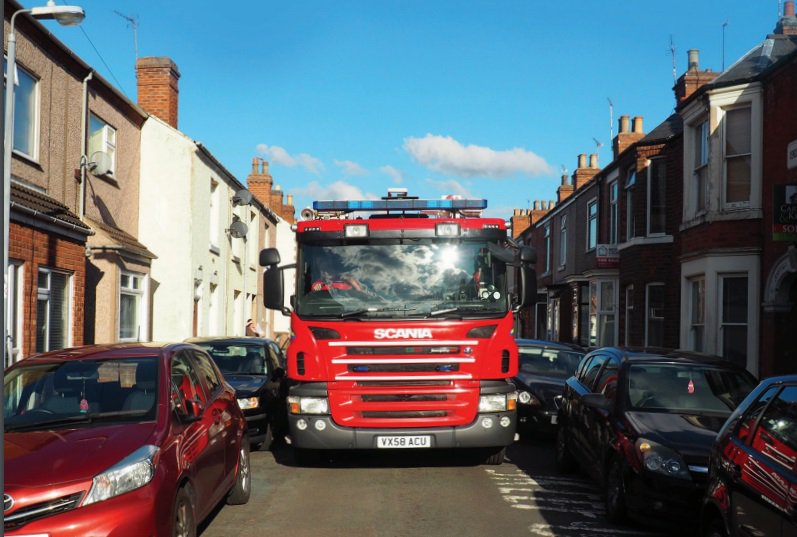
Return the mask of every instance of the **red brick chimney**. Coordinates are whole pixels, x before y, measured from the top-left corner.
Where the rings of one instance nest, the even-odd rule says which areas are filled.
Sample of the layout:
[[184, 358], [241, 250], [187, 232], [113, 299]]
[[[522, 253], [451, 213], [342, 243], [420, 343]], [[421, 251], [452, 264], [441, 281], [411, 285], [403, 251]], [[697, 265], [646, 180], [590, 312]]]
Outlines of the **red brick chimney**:
[[613, 141], [613, 155], [615, 159], [630, 146], [642, 139], [645, 135], [643, 127], [643, 121], [641, 116], [633, 117], [631, 129], [629, 131], [629, 115], [622, 115], [619, 120], [619, 130], [617, 135]]
[[676, 107], [687, 99], [696, 91], [705, 84], [710, 82], [720, 74], [713, 72], [709, 69], [702, 71], [699, 70], [699, 51], [691, 48], [688, 52], [688, 69], [677, 81], [673, 89], [675, 93], [676, 101]]
[[526, 230], [532, 226], [537, 222], [551, 210], [555, 207], [554, 201], [547, 201], [534, 200], [533, 209], [514, 209], [514, 213], [511, 219], [512, 237], [516, 239]]
[[289, 223], [292, 224], [296, 222], [292, 196], [288, 194], [287, 203], [283, 203], [283, 193], [279, 186], [274, 186], [272, 177], [269, 172], [268, 161], [254, 156], [252, 163], [252, 170], [247, 179], [248, 190], [263, 204]]
[[572, 183], [575, 191], [577, 190], [588, 182], [597, 174], [599, 170], [597, 167], [597, 157], [591, 160], [595, 166], [591, 167], [587, 166], [587, 154], [578, 154], [578, 167], [574, 172], [572, 178], [573, 178]]
[[784, 4], [783, 15], [776, 25], [774, 32], [775, 36], [797, 36], [797, 17], [795, 17], [795, 5], [793, 0], [787, 0]]
[[138, 59], [136, 65], [138, 92], [138, 103], [146, 112], [155, 116], [166, 122], [174, 128], [178, 128], [178, 82], [180, 74], [176, 64], [169, 57], [145, 57]]
[[561, 175], [561, 186], [557, 190], [558, 198], [558, 202], [560, 203], [572, 195], [575, 190], [574, 185], [570, 183], [570, 177], [566, 174]]

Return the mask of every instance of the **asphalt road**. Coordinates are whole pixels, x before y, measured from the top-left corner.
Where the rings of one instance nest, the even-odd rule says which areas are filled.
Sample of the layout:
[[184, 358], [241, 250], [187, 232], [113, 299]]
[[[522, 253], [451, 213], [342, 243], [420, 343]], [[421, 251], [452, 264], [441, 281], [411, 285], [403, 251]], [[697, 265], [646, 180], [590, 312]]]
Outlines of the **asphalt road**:
[[300, 537], [423, 537], [427, 536], [456, 537], [516, 536], [557, 537], [630, 537], [663, 535], [639, 526], [616, 527], [606, 523], [600, 492], [583, 475], [558, 475], [553, 466], [553, 445], [548, 442], [514, 444], [510, 447], [503, 466], [481, 466], [474, 457], [453, 451], [405, 451], [344, 453], [316, 467], [300, 467], [294, 463], [292, 448], [282, 445], [270, 451], [252, 453], [253, 490], [250, 502], [242, 506], [221, 506], [200, 528], [200, 537], [273, 536]]

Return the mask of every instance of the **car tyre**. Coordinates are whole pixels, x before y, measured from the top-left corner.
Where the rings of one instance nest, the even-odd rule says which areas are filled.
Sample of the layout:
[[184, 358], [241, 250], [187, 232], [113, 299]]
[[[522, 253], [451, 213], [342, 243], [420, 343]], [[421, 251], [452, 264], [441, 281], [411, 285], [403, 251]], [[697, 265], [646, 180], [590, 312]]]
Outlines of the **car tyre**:
[[558, 429], [555, 444], [555, 465], [558, 471], [562, 473], [570, 473], [574, 471], [576, 466], [576, 461], [572, 454], [567, 446], [568, 442], [568, 437], [564, 427], [561, 424]]
[[189, 486], [180, 487], [176, 496], [173, 514], [173, 526], [172, 537], [196, 537], [197, 532], [193, 499]]
[[505, 456], [507, 448], [503, 447], [496, 451], [491, 451], [488, 456], [484, 460], [484, 465], [501, 465], [504, 461]]
[[605, 480], [605, 500], [606, 516], [609, 522], [616, 524], [624, 523], [627, 518], [627, 510], [626, 493], [624, 475], [624, 464], [619, 460], [614, 460], [611, 464]]
[[250, 452], [248, 442], [242, 442], [239, 454], [238, 469], [235, 482], [228, 494], [225, 502], [230, 505], [238, 505], [245, 504], [249, 501], [251, 494], [251, 477]]

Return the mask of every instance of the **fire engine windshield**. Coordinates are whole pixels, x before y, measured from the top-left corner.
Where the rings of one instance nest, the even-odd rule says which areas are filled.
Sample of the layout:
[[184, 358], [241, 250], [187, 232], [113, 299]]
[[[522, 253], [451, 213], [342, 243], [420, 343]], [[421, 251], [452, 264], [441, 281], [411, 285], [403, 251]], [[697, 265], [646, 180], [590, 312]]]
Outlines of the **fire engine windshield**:
[[338, 244], [315, 245], [306, 243], [300, 245], [297, 279], [296, 313], [305, 317], [360, 318], [379, 318], [480, 317], [506, 314], [510, 305], [507, 289], [507, 265], [513, 254], [492, 241], [448, 241], [417, 239], [410, 241], [405, 239], [402, 243], [392, 242], [350, 245]]

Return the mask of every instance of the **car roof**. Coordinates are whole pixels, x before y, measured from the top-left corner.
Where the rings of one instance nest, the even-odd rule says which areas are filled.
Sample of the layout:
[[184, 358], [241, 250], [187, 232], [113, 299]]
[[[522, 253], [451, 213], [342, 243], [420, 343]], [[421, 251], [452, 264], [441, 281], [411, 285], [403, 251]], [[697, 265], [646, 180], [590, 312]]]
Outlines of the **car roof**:
[[586, 353], [587, 350], [575, 344], [543, 340], [536, 339], [516, 338], [515, 340], [518, 346], [529, 346], [550, 348], [554, 349], [576, 351]]
[[687, 350], [678, 350], [658, 348], [612, 347], [604, 347], [591, 350], [590, 355], [599, 353], [612, 354], [619, 357], [625, 362], [635, 363], [664, 362], [687, 363], [707, 365], [716, 365], [746, 371], [743, 367], [719, 356]]
[[135, 342], [131, 343], [97, 344], [74, 347], [56, 350], [30, 356], [18, 362], [27, 364], [36, 362], [45, 363], [102, 358], [103, 359], [119, 359], [170, 354], [184, 348], [197, 348], [193, 345], [182, 342]]
[[221, 343], [245, 345], [275, 343], [275, 341], [269, 338], [264, 338], [249, 336], [203, 336], [201, 337], [192, 337], [185, 340], [186, 343], [201, 344]]

